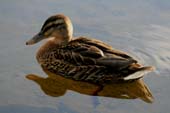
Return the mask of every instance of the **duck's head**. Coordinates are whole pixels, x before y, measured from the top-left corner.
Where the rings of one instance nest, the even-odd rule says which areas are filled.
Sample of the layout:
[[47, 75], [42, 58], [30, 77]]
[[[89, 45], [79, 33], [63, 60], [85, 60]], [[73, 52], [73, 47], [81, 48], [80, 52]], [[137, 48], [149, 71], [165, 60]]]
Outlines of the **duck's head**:
[[31, 45], [36, 43], [44, 39], [54, 38], [53, 39], [53, 41], [56, 41], [54, 42], [59, 44], [62, 43], [67, 43], [71, 40], [73, 33], [73, 27], [71, 21], [68, 17], [61, 14], [57, 14], [59, 15], [55, 15], [48, 18], [44, 23], [44, 24], [41, 29], [39, 33], [34, 36], [33, 38], [26, 42], [26, 45]]

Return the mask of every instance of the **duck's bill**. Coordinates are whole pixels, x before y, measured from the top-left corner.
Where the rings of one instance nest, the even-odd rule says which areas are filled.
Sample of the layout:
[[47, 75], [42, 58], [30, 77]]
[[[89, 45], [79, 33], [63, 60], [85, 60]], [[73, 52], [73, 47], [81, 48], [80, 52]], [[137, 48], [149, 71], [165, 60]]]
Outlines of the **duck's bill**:
[[26, 45], [32, 45], [44, 39], [45, 37], [40, 33], [38, 33], [38, 34], [33, 37], [33, 38], [26, 42]]

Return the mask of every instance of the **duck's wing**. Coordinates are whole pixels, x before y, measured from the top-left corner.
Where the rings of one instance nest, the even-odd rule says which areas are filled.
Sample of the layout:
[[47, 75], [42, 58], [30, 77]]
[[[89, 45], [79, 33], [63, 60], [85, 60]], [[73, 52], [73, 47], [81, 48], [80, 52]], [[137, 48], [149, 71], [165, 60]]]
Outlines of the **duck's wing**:
[[115, 50], [110, 46], [106, 44], [101, 41], [93, 39], [89, 39], [85, 37], [81, 37], [71, 41], [71, 42], [68, 46], [69, 50], [70, 50], [76, 54], [72, 55], [76, 58], [78, 56], [80, 56], [86, 59], [90, 59], [94, 60], [95, 64], [96, 65], [100, 65], [112, 68], [114, 70], [120, 70], [129, 66], [130, 64], [138, 62], [130, 56], [123, 52], [116, 50]]
[[82, 43], [85, 44], [89, 45], [94, 46], [103, 51], [105, 55], [111, 55], [115, 57], [126, 59], [131, 59], [136, 60], [130, 56], [126, 53], [119, 50], [113, 49], [112, 46], [109, 45], [99, 40], [87, 38], [88, 37], [81, 37], [79, 38], [78, 38], [72, 41], [73, 42], [78, 42], [82, 44]]

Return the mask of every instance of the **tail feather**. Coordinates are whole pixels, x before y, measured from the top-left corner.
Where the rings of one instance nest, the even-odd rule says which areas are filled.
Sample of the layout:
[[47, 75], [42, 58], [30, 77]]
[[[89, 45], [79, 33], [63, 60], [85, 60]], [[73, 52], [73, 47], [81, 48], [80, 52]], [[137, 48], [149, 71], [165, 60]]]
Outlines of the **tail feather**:
[[123, 78], [123, 80], [127, 81], [128, 80], [132, 80], [141, 78], [146, 74], [154, 70], [155, 68], [151, 66], [147, 66], [149, 67], [143, 67], [138, 70], [135, 72]]

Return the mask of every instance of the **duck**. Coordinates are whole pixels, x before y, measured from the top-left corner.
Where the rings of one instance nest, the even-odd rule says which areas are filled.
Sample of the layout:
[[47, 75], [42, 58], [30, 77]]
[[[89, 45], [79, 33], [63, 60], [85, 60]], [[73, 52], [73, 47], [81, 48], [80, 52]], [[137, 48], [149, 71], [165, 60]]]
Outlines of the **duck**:
[[63, 77], [77, 81], [88, 82], [100, 85], [120, 81], [130, 81], [137, 80], [141, 78], [146, 74], [154, 70], [154, 66], [142, 66], [138, 61], [128, 54], [122, 51], [115, 49], [111, 46], [102, 41], [92, 38], [84, 36], [77, 37], [73, 37], [73, 26], [70, 18], [62, 14], [57, 14], [48, 18], [44, 23], [39, 33], [38, 33], [32, 38], [26, 42], [26, 45], [32, 45], [37, 43], [44, 39], [48, 40], [41, 46], [36, 54], [36, 58], [41, 67], [53, 73], [58, 74]]

